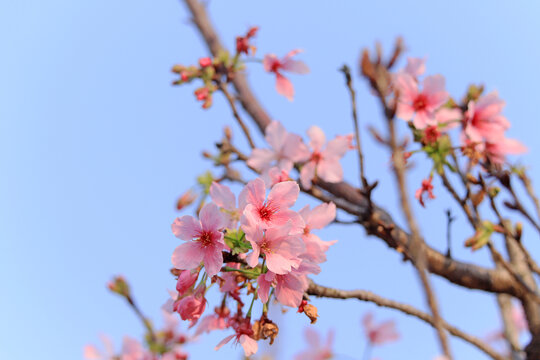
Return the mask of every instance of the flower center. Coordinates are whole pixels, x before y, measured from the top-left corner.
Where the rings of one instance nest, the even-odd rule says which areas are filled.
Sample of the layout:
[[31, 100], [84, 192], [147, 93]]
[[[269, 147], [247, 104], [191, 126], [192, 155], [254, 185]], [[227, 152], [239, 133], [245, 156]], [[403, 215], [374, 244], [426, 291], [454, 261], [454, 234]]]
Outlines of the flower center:
[[427, 104], [427, 99], [425, 95], [423, 94], [419, 94], [416, 98], [413, 103], [413, 108], [417, 111], [425, 109]]
[[202, 247], [206, 247], [212, 244], [212, 237], [210, 232], [204, 231], [203, 231], [200, 236], [198, 240], [201, 243]]
[[277, 210], [270, 204], [264, 204], [263, 206], [259, 208], [259, 215], [262, 220], [267, 222], [271, 220], [273, 215]]
[[316, 151], [311, 155], [311, 159], [310, 160], [316, 163], [320, 162], [322, 159], [322, 154], [320, 152]]

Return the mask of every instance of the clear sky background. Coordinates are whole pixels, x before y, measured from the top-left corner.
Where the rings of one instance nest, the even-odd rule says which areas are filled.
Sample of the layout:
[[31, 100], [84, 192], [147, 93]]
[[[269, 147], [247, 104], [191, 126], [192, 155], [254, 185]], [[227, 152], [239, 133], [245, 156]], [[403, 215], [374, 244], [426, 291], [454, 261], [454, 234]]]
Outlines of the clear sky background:
[[[175, 63], [192, 64], [206, 52], [181, 2], [174, 0], [153, 1], [97, 0], [93, 1], [23, 0], [0, 2], [0, 180], [0, 359], [81, 359], [84, 344], [99, 342], [98, 333], [109, 334], [119, 347], [123, 334], [140, 337], [144, 329], [121, 300], [108, 292], [104, 284], [115, 274], [126, 275], [143, 310], [159, 323], [161, 306], [175, 282], [168, 272], [172, 250], [180, 243], [171, 233], [170, 224], [177, 215], [174, 202], [210, 164], [200, 159], [201, 150], [210, 149], [227, 123], [240, 135], [223, 99], [217, 95], [214, 108], [204, 112], [192, 96], [193, 87], [172, 88], [170, 68]], [[371, 2], [349, 1], [211, 1], [209, 5], [211, 16], [228, 46], [251, 25], [261, 26], [257, 42], [260, 56], [268, 51], [281, 55], [297, 47], [305, 50], [301, 57], [312, 68], [309, 75], [292, 77], [297, 95], [293, 104], [275, 93], [273, 77], [263, 72], [260, 64], [250, 64], [248, 70], [251, 82], [273, 117], [285, 123], [289, 130], [303, 134], [310, 125], [317, 124], [330, 136], [352, 132], [349, 99], [338, 69], [345, 61], [355, 68], [360, 49], [380, 40], [388, 49], [397, 35], [403, 35], [411, 56], [427, 56], [427, 72], [444, 74], [452, 96], [461, 97], [470, 82], [486, 84], [488, 90], [496, 89], [507, 102], [505, 113], [513, 125], [508, 135], [524, 141], [530, 152], [514, 160], [528, 165], [540, 191], [538, 86], [540, 82], [539, 3], [528, 0], [518, 7], [506, 1], [385, 1]], [[363, 229], [334, 225], [319, 233], [325, 240], [338, 239], [316, 281], [334, 287], [368, 289], [388, 297], [426, 308], [413, 269], [378, 239], [367, 237]], [[430, 359], [439, 353], [433, 329], [413, 318], [355, 301], [314, 300], [322, 316], [315, 327], [323, 333], [332, 328], [337, 332], [335, 348], [343, 359], [359, 359], [365, 344], [359, 320], [366, 311], [375, 310], [377, 319], [395, 319], [403, 337], [400, 342], [379, 348], [373, 355], [385, 360], [404, 359]], [[451, 288], [445, 280], [434, 279], [444, 317], [479, 337], [500, 325], [494, 299], [480, 293]], [[364, 135], [368, 179], [381, 181], [374, 195], [378, 203], [391, 209], [402, 225], [386, 152]], [[445, 251], [445, 208], [458, 210], [444, 194], [437, 179], [435, 194], [439, 197], [425, 208], [414, 207], [425, 237], [431, 245]], [[309, 322], [292, 311], [279, 317], [280, 335], [272, 349], [278, 359], [288, 359], [305, 346], [301, 331]], [[226, 345], [218, 354], [212, 348], [229, 332], [217, 332], [188, 347], [192, 359], [239, 359], [241, 350]], [[356, 78], [360, 117], [363, 130], [369, 124], [382, 128], [380, 111], [364, 83]], [[460, 213], [454, 231], [454, 251], [458, 259], [485, 263], [489, 257], [483, 250], [473, 254], [461, 244], [472, 232]], [[463, 341], [451, 339], [456, 359], [485, 359], [483, 355]], [[526, 226], [524, 242], [537, 258], [540, 249], [537, 232]], [[410, 176], [411, 195], [429, 170], [419, 164]], [[357, 181], [356, 160], [352, 152], [344, 160], [347, 179]]]

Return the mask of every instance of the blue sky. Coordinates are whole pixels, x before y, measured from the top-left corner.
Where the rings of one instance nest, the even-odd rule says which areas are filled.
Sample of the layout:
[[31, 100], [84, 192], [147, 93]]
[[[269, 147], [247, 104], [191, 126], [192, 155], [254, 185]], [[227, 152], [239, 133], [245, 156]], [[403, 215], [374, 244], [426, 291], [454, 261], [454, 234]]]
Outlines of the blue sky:
[[[126, 306], [103, 286], [114, 274], [123, 273], [130, 281], [142, 309], [159, 322], [159, 307], [175, 283], [168, 273], [171, 252], [178, 243], [169, 230], [175, 216], [174, 201], [211, 165], [201, 160], [200, 152], [213, 146], [227, 123], [239, 134], [224, 100], [218, 97], [213, 108], [204, 112], [194, 100], [191, 87], [172, 88], [170, 68], [175, 63], [191, 64], [206, 52], [180, 1], [52, 1], [24, 0], [0, 3], [0, 42], [4, 50], [0, 60], [0, 278], [2, 289], [0, 300], [0, 359], [81, 359], [83, 344], [99, 342], [98, 333], [109, 333], [118, 345], [123, 334], [141, 336], [143, 329]], [[488, 90], [496, 89], [507, 102], [505, 113], [513, 125], [508, 134], [525, 142], [530, 151], [518, 160], [528, 165], [533, 178], [540, 179], [537, 105], [540, 53], [538, 45], [540, 4], [525, 1], [519, 8], [503, 1], [407, 2], [233, 1], [210, 1], [209, 12], [228, 46], [252, 24], [262, 27], [257, 40], [260, 55], [269, 52], [281, 55], [296, 47], [306, 50], [300, 57], [312, 68], [309, 76], [292, 76], [297, 96], [292, 104], [274, 92], [274, 80], [255, 63], [248, 66], [250, 81], [274, 118], [283, 121], [289, 130], [303, 134], [310, 125], [317, 124], [330, 136], [352, 132], [349, 102], [338, 68], [345, 62], [355, 67], [360, 49], [380, 40], [388, 49], [397, 35], [403, 35], [411, 56], [427, 56], [427, 72], [444, 74], [451, 94], [459, 98], [471, 82], [485, 84]], [[319, 233], [324, 239], [340, 239], [330, 251], [317, 282], [344, 288], [362, 288], [425, 308], [413, 270], [379, 240], [366, 237], [363, 229], [334, 225]], [[499, 325], [494, 300], [480, 292], [469, 292], [449, 286], [445, 280], [433, 279], [446, 319], [480, 336]], [[336, 348], [344, 359], [359, 358], [364, 345], [359, 318], [374, 306], [354, 301], [316, 300], [322, 317], [316, 325], [321, 332], [336, 329]], [[398, 343], [378, 349], [374, 355], [384, 359], [430, 359], [438, 353], [433, 330], [418, 321], [390, 310], [376, 309], [377, 319], [395, 318], [404, 338]], [[364, 136], [368, 178], [381, 180], [374, 199], [391, 210], [402, 225], [386, 151]], [[432, 246], [445, 250], [445, 209], [454, 206], [435, 183], [437, 199], [426, 210], [414, 207], [425, 237]], [[300, 332], [308, 320], [291, 312], [279, 316], [281, 334], [273, 350], [286, 360], [305, 346]], [[239, 358], [239, 349], [225, 347], [216, 354], [212, 346], [228, 334], [215, 333], [188, 347], [193, 359]], [[363, 129], [369, 124], [382, 128], [380, 112], [365, 83], [356, 78], [360, 117]], [[488, 258], [484, 250], [473, 254], [461, 244], [472, 232], [460, 214], [454, 233], [454, 251], [459, 259], [484, 263]], [[483, 355], [458, 339], [451, 342], [457, 359], [484, 359]], [[351, 152], [344, 160], [348, 180], [357, 181], [356, 160]], [[410, 176], [411, 193], [428, 171], [420, 162]], [[538, 238], [531, 228], [525, 227], [525, 243], [538, 255]]]

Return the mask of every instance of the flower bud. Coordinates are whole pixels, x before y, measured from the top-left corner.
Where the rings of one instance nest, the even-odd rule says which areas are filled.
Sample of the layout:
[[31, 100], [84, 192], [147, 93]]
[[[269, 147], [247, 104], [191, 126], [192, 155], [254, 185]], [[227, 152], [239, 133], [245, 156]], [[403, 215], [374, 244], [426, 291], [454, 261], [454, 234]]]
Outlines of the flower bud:
[[130, 289], [128, 284], [123, 276], [116, 276], [112, 281], [107, 284], [107, 286], [111, 291], [120, 295], [126, 297], [130, 296]]
[[199, 65], [204, 68], [212, 65], [212, 59], [209, 57], [199, 58]]

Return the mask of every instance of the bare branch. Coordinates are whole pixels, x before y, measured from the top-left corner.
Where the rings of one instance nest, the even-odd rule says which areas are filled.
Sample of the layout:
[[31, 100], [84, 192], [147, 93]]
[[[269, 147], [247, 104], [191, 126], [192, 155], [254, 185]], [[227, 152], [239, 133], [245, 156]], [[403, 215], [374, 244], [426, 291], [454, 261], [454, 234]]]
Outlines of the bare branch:
[[[340, 290], [315, 284], [312, 280], [306, 294], [321, 297], [340, 299], [357, 299], [361, 301], [371, 302], [379, 306], [395, 309], [404, 313], [418, 318], [426, 322], [435, 328], [435, 322], [432, 316], [413, 307], [413, 306], [384, 298], [371, 292], [363, 290]], [[441, 324], [444, 329], [453, 335], [460, 338], [478, 348], [493, 359], [500, 360], [505, 360], [505, 358], [478, 338], [468, 334], [449, 324], [443, 321]]]

